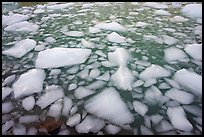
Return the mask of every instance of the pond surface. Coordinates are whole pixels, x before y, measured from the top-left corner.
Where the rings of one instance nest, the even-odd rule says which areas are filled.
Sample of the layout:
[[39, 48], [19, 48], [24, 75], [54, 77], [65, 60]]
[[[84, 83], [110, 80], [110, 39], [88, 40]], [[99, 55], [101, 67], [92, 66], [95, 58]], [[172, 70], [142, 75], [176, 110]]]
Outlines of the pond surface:
[[[25, 7], [20, 7], [16, 4], [2, 5], [2, 17], [4, 14], [2, 29], [2, 96], [2, 134], [101, 134], [123, 134], [138, 135], [182, 134], [202, 135], [202, 129], [202, 14], [200, 8], [200, 3], [173, 3], [169, 2], [161, 3], [139, 3], [121, 2], [113, 3], [106, 2], [102, 3], [50, 3]], [[196, 13], [187, 14], [189, 9], [184, 10], [185, 6], [191, 4], [198, 7]], [[50, 130], [46, 125], [53, 126], [46, 123], [46, 119], [51, 119], [57, 126]], [[21, 14], [25, 16], [19, 16], [14, 14]], [[56, 124], [56, 119], [61, 124]]]

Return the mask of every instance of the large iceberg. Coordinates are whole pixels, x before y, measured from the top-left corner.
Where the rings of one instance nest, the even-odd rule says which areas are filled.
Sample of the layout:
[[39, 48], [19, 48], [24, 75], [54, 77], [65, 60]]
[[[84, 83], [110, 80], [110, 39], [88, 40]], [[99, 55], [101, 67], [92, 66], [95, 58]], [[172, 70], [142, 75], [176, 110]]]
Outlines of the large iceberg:
[[49, 49], [39, 52], [39, 53], [36, 60], [35, 64], [36, 68], [56, 68], [64, 66], [69, 66], [84, 63], [90, 55], [91, 54], [91, 50], [89, 49], [69, 48], [51, 48], [53, 49]]

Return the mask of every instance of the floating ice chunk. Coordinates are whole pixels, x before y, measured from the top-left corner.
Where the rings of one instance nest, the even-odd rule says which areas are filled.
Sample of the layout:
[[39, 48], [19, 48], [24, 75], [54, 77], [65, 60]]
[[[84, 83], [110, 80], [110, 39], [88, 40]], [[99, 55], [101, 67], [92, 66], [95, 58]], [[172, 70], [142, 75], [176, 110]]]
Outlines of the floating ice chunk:
[[189, 60], [187, 56], [184, 51], [175, 47], [171, 47], [164, 50], [164, 52], [165, 55], [164, 56], [165, 60], [170, 63], [173, 61], [177, 61], [175, 60], [181, 61], [185, 60], [189, 61]]
[[150, 117], [146, 115], [144, 117], [144, 125], [149, 128], [151, 128], [151, 124]]
[[158, 114], [154, 114], [156, 115], [151, 115], [150, 117], [151, 121], [155, 124], [158, 124], [163, 118], [164, 117]]
[[58, 133], [57, 135], [70, 135], [70, 131], [67, 129], [65, 129], [59, 132]]
[[141, 135], [154, 135], [152, 131], [148, 128], [142, 125], [141, 125], [140, 129], [141, 131]]
[[135, 26], [138, 27], [145, 27], [151, 25], [149, 24], [144, 22], [138, 21], [140, 22], [137, 22]]
[[194, 128], [193, 127], [186, 117], [185, 115], [186, 115], [182, 107], [179, 106], [177, 107], [170, 108], [170, 106], [167, 110], [167, 114], [173, 126], [177, 129], [184, 131], [190, 131]]
[[22, 104], [23, 108], [28, 111], [32, 110], [35, 104], [35, 100], [33, 96], [28, 96], [30, 97], [25, 97], [27, 98], [23, 99]]
[[66, 126], [67, 125], [72, 127], [75, 126], [79, 124], [81, 119], [81, 115], [78, 113], [69, 118], [68, 119], [66, 122]]
[[36, 32], [39, 28], [39, 26], [33, 23], [31, 23], [27, 21], [22, 21], [24, 22], [15, 23], [6, 27], [4, 30], [6, 31], [10, 31], [25, 32]]
[[70, 66], [72, 65], [84, 63], [90, 55], [91, 54], [91, 50], [89, 49], [70, 48], [51, 48], [53, 49], [49, 49], [39, 52], [39, 53], [36, 60], [35, 65], [38, 68], [55, 68], [65, 66]]
[[86, 68], [77, 74], [80, 78], [84, 79], [88, 77], [89, 73], [89, 69], [86, 69]]
[[79, 106], [75, 105], [71, 108], [70, 113], [70, 115], [72, 115], [76, 113], [78, 109], [78, 107]]
[[160, 89], [167, 89], [172, 88], [166, 83], [160, 83], [158, 87]]
[[160, 102], [162, 97], [162, 93], [161, 92], [157, 87], [153, 86], [152, 86], [146, 90], [145, 93], [145, 97], [144, 97], [147, 102], [147, 103], [151, 104], [155, 104]]
[[17, 77], [14, 75], [10, 75], [12, 76], [9, 76], [3, 81], [2, 86], [4, 86], [9, 84]]
[[28, 129], [27, 134], [28, 135], [37, 135], [38, 130], [34, 127], [32, 127]]
[[100, 80], [109, 81], [110, 77], [110, 75], [109, 71], [106, 71], [104, 74], [96, 78], [98, 80]]
[[19, 123], [23, 123], [26, 124], [34, 122], [38, 122], [39, 120], [39, 119], [38, 115], [23, 115], [25, 116], [21, 116], [19, 119]]
[[169, 101], [167, 102], [166, 102], [165, 106], [170, 107], [180, 106], [180, 104], [176, 101]]
[[80, 37], [84, 36], [84, 33], [80, 31], [69, 31], [67, 32], [63, 32], [63, 34], [64, 34], [71, 37]]
[[90, 8], [95, 5], [91, 3], [85, 3], [87, 4], [83, 4], [81, 8], [83, 9], [84, 8]]
[[89, 115], [88, 115], [80, 124], [75, 127], [76, 131], [79, 133], [90, 133], [88, 132], [96, 133], [98, 132], [104, 127], [105, 123], [104, 121], [96, 117]]
[[48, 116], [55, 117], [55, 118], [60, 116], [61, 115], [62, 105], [62, 100], [60, 100], [51, 105], [47, 114]]
[[165, 4], [154, 2], [145, 2], [143, 5], [143, 6], [150, 7], [157, 9], [165, 9], [169, 7]]
[[143, 35], [144, 40], [148, 40], [157, 42], [159, 44], [163, 44], [163, 39], [153, 35]]
[[101, 32], [102, 31], [98, 28], [94, 27], [89, 27], [89, 33], [94, 33], [92, 34], [97, 33]]
[[130, 62], [131, 58], [131, 57], [129, 53], [126, 49], [122, 48], [117, 48], [114, 52], [110, 52], [108, 53], [108, 57], [109, 61], [119, 66], [126, 66], [129, 60]]
[[113, 62], [107, 61], [102, 61], [101, 64], [102, 66], [107, 67], [112, 67], [116, 66]]
[[31, 39], [26, 39], [22, 40], [18, 42], [12, 47], [2, 52], [2, 54], [15, 57], [16, 58], [20, 58], [25, 55], [30, 51], [36, 46], [36, 41]]
[[95, 68], [91, 70], [89, 74], [89, 77], [94, 79], [98, 77], [100, 74], [100, 70], [97, 68]]
[[170, 21], [174, 23], [186, 22], [190, 20], [189, 19], [179, 16], [175, 16], [172, 18], [170, 18]]
[[113, 22], [109, 23], [100, 23], [95, 25], [94, 27], [101, 29], [113, 31], [122, 32], [127, 32], [127, 28], [126, 28], [120, 24], [116, 22]]
[[148, 87], [156, 83], [157, 81], [157, 80], [153, 78], [154, 79], [147, 79], [143, 85], [144, 87]]
[[120, 132], [121, 128], [115, 125], [109, 124], [105, 127], [106, 132], [109, 134], [115, 135], [116, 134], [119, 132]]
[[157, 10], [153, 13], [156, 15], [166, 16], [170, 16], [171, 15], [168, 11], [162, 10]]
[[50, 75], [57, 75], [61, 74], [61, 70], [59, 69], [52, 69], [49, 74]]
[[14, 109], [14, 104], [13, 106], [12, 102], [9, 101], [9, 102], [2, 103], [2, 114], [9, 113]]
[[37, 45], [34, 50], [37, 51], [41, 51], [45, 49], [45, 45], [41, 44], [43, 45]]
[[202, 44], [188, 44], [190, 45], [186, 45], [185, 49], [184, 49], [186, 53], [187, 53], [193, 58], [197, 60], [201, 60], [202, 62]]
[[146, 67], [151, 65], [151, 63], [147, 61], [137, 60], [136, 59], [135, 64], [136, 64], [144, 66], [146, 66]]
[[199, 107], [195, 105], [183, 105], [184, 110], [198, 117], [202, 117], [202, 108]]
[[66, 3], [64, 4], [58, 4], [47, 6], [47, 9], [56, 10], [64, 9], [70, 7], [74, 6], [74, 3]]
[[152, 78], [156, 78], [167, 77], [171, 75], [171, 73], [162, 67], [155, 64], [153, 64], [147, 68], [142, 72], [140, 73], [139, 77], [144, 80], [146, 80]]
[[90, 95], [96, 93], [94, 91], [84, 87], [79, 86], [81, 87], [79, 87], [75, 90], [74, 95], [76, 98], [81, 99], [86, 97]]
[[20, 22], [28, 20], [30, 17], [31, 16], [20, 14], [14, 14], [11, 12], [10, 11], [9, 16], [2, 15], [2, 26], [5, 27], [5, 26]]
[[[119, 93], [113, 88], [106, 88], [101, 92], [96, 95], [87, 101], [85, 103], [85, 108], [87, 111], [87, 112], [95, 115], [101, 118], [107, 119], [108, 120], [118, 125], [126, 124], [131, 123], [134, 121], [133, 115], [131, 113], [128, 109], [128, 108], [121, 98]], [[118, 115], [119, 114], [121, 115]]]
[[88, 41], [84, 39], [83, 40], [82, 38], [81, 43], [85, 48], [95, 48], [95, 44], [92, 42]]
[[191, 94], [184, 91], [178, 90], [174, 88], [171, 89], [165, 92], [165, 96], [166, 96], [172, 99], [177, 101], [182, 104], [189, 104], [193, 102], [194, 100], [194, 96]]
[[52, 37], [48, 37], [44, 39], [46, 42], [51, 43], [51, 44], [56, 42], [56, 40]]
[[97, 50], [95, 53], [98, 55], [106, 58], [108, 56], [100, 50]]
[[197, 74], [198, 73], [190, 72], [191, 71], [184, 69], [180, 69], [182, 70], [179, 70], [175, 73], [174, 78], [174, 80], [180, 84], [184, 89], [185, 90], [190, 91], [195, 94], [198, 95], [202, 95], [202, 76]]
[[175, 81], [171, 79], [165, 78], [164, 79], [168, 84], [177, 89], [181, 89], [180, 85]]
[[40, 106], [42, 110], [43, 109], [45, 108], [57, 100], [63, 97], [64, 95], [63, 89], [59, 87], [57, 87], [53, 89], [47, 89], [44, 95], [43, 95], [37, 100], [36, 105]]
[[168, 44], [166, 45], [171, 45], [176, 44], [179, 40], [173, 37], [166, 35], [162, 35], [162, 37], [164, 41], [164, 43]]
[[118, 43], [125, 43], [126, 42], [126, 38], [122, 36], [121, 36], [117, 33], [115, 32], [110, 33], [112, 34], [107, 35], [107, 37], [108, 41]]
[[143, 80], [136, 80], [138, 81], [134, 82], [132, 86], [133, 88], [141, 86], [144, 82]]
[[[202, 4], [188, 4], [184, 6], [181, 10], [181, 12], [183, 15], [192, 19], [196, 19], [201, 18], [202, 20]], [[193, 9], [195, 10], [192, 10]]]
[[8, 96], [10, 95], [13, 89], [9, 87], [2, 87], [2, 101]]
[[176, 32], [176, 30], [172, 28], [163, 28], [163, 30], [170, 32]]
[[138, 101], [134, 101], [133, 103], [134, 109], [137, 113], [143, 116], [145, 115], [148, 110], [147, 104], [146, 106], [145, 104]]
[[70, 84], [68, 88], [69, 92], [71, 90], [73, 90], [77, 88], [77, 84], [73, 84], [75, 83], [71, 84]]
[[70, 98], [65, 96], [63, 99], [63, 103], [62, 114], [64, 116], [68, 116], [69, 112], [71, 109], [71, 108], [73, 105], [72, 99], [70, 99]]
[[161, 132], [168, 131], [174, 129], [174, 128], [168, 121], [164, 120], [162, 120], [158, 126], [157, 125], [155, 129], [157, 132]]
[[42, 91], [43, 87], [43, 82], [46, 76], [45, 72], [43, 71], [45, 70], [39, 69], [32, 69], [28, 71], [20, 76], [18, 80], [13, 84], [14, 96], [15, 98], [19, 98], [36, 93], [38, 93]]
[[120, 66], [118, 70], [111, 76], [111, 81], [113, 81], [114, 85], [119, 88], [125, 90], [132, 90], [132, 86], [134, 79], [134, 77], [132, 73], [127, 67], [121, 66]]
[[4, 124], [2, 126], [2, 135], [4, 135], [9, 129], [13, 127], [15, 123], [14, 122], [13, 120], [10, 120], [8, 121]]
[[26, 135], [26, 127], [24, 125], [18, 124], [14, 126], [13, 129], [13, 135]]
[[34, 14], [38, 14], [43, 13], [46, 11], [42, 9], [37, 9], [33, 11]]
[[87, 86], [86, 87], [93, 90], [98, 89], [104, 87], [104, 85], [107, 83], [104, 81], [99, 80], [97, 81], [96, 81], [91, 84]]

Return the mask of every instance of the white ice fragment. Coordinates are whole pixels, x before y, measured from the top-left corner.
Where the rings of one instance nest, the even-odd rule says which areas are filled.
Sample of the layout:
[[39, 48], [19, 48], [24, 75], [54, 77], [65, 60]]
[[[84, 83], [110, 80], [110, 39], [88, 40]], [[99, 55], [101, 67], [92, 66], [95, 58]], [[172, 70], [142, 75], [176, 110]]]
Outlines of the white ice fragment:
[[61, 32], [64, 34], [71, 37], [80, 37], [84, 36], [84, 33], [81, 31], [70, 31], [66, 32]]
[[140, 22], [137, 22], [135, 26], [138, 27], [145, 27], [150, 25], [151, 24], [147, 23], [139, 21]]
[[3, 81], [2, 86], [4, 86], [10, 84], [16, 77], [14, 74], [9, 76]]
[[156, 2], [146, 2], [142, 5], [146, 7], [151, 7], [157, 9], [165, 9], [169, 7], [165, 4], [160, 3]]
[[179, 40], [173, 37], [166, 35], [162, 35], [162, 37], [164, 41], [164, 43], [166, 43], [168, 45], [172, 45], [177, 43], [178, 41], [179, 43]]
[[78, 107], [79, 106], [75, 105], [71, 108], [70, 113], [70, 115], [72, 115], [76, 113], [78, 109]]
[[115, 125], [109, 124], [105, 127], [106, 132], [109, 134], [115, 135], [116, 134], [119, 132], [120, 132], [121, 128]]
[[73, 104], [72, 99], [66, 96], [63, 98], [63, 102], [62, 115], [64, 116], [68, 116], [72, 106], [73, 106]]
[[101, 29], [114, 31], [121, 32], [127, 32], [127, 28], [126, 28], [120, 24], [116, 22], [113, 22], [109, 23], [99, 23], [94, 26], [95, 27]]
[[10, 120], [8, 121], [4, 124], [2, 126], [2, 135], [6, 134], [7, 131], [15, 125], [13, 124], [15, 124], [13, 120]]
[[86, 97], [90, 95], [96, 93], [92, 90], [81, 86], [79, 87], [75, 90], [74, 95], [76, 98], [81, 99]]
[[147, 113], [148, 109], [147, 105], [145, 105], [145, 104], [138, 101], [134, 101], [133, 103], [134, 109], [137, 113], [143, 116]]
[[42, 92], [43, 86], [43, 82], [46, 76], [45, 72], [43, 71], [45, 70], [39, 69], [32, 69], [28, 71], [20, 76], [18, 80], [13, 84], [14, 96], [15, 98], [19, 98], [36, 93]]
[[177, 89], [181, 89], [180, 85], [175, 81], [171, 79], [165, 78], [164, 79], [168, 84]]
[[78, 113], [68, 118], [67, 122], [66, 120], [66, 125], [71, 126], [71, 127], [75, 126], [79, 124], [81, 119], [81, 115]]
[[92, 34], [97, 33], [101, 32], [102, 31], [98, 28], [94, 27], [89, 27], [89, 33], [94, 33]]
[[[95, 115], [99, 117], [100, 118], [106, 119], [118, 125], [126, 124], [131, 123], [134, 121], [133, 115], [131, 113], [128, 109], [128, 108], [121, 98], [119, 93], [113, 88], [106, 88], [101, 92], [96, 95], [87, 101], [85, 103], [85, 108], [87, 111], [87, 112]], [[118, 115], [119, 114], [121, 115]]]
[[163, 44], [163, 39], [157, 36], [151, 35], [143, 35], [143, 39], [146, 40], [154, 41], [158, 43], [159, 44]]
[[174, 128], [168, 121], [164, 120], [162, 120], [158, 126], [157, 125], [155, 129], [157, 132], [161, 132], [168, 131], [174, 129]]
[[156, 83], [157, 81], [157, 80], [153, 78], [151, 79], [147, 79], [143, 85], [144, 87], [148, 87]]
[[70, 3], [56, 4], [48, 6], [47, 5], [47, 9], [55, 10], [59, 10], [63, 9], [74, 6], [74, 3], [68, 2]]
[[90, 8], [95, 5], [92, 3], [86, 3], [84, 4], [83, 4], [81, 8], [83, 9], [84, 8]]
[[88, 77], [89, 71], [89, 69], [85, 69], [87, 68], [84, 69], [77, 74], [80, 78], [84, 79]]
[[98, 55], [106, 58], [108, 56], [100, 50], [97, 50], [95, 53]]
[[72, 83], [72, 85], [71, 83], [68, 88], [69, 92], [71, 90], [73, 90], [77, 88], [77, 84]]
[[33, 49], [34, 49], [36, 45], [36, 41], [32, 39], [27, 39], [29, 38], [25, 39], [24, 39], [16, 43], [15, 44], [14, 46], [6, 50], [2, 51], [2, 54], [15, 57], [16, 58], [20, 58], [25, 55]]
[[190, 20], [181, 16], [175, 16], [172, 18], [170, 18], [170, 21], [174, 23], [180, 23], [189, 21]]
[[154, 135], [152, 131], [148, 128], [142, 125], [141, 125], [140, 129], [141, 131], [141, 135]]
[[166, 16], [170, 16], [171, 15], [168, 11], [162, 10], [155, 10], [154, 14], [157, 15]]
[[117, 33], [115, 32], [110, 33], [112, 34], [107, 35], [107, 37], [108, 41], [118, 43], [125, 43], [126, 42], [126, 38], [122, 36], [121, 36]]
[[46, 42], [51, 44], [56, 42], [56, 40], [52, 37], [48, 37], [44, 39]]
[[158, 87], [160, 89], [167, 89], [172, 88], [166, 83], [160, 83]]
[[41, 51], [45, 49], [45, 45], [43, 44], [41, 45], [36, 45], [35, 49], [33, 50], [37, 51]]
[[107, 71], [102, 75], [101, 75], [95, 79], [100, 80], [109, 81], [110, 77], [110, 75], [109, 71]]
[[106, 83], [105, 81], [98, 80], [96, 81], [91, 84], [85, 87], [93, 90], [94, 90], [104, 87]]
[[154, 114], [156, 115], [151, 115], [150, 117], [151, 121], [155, 124], [158, 124], [163, 118], [164, 117], [159, 114]]
[[55, 117], [55, 118], [60, 116], [61, 115], [62, 105], [62, 100], [60, 100], [51, 105], [47, 114], [48, 116]]
[[100, 70], [97, 68], [95, 68], [91, 70], [89, 74], [89, 78], [95, 79], [96, 78], [100, 75]]
[[69, 66], [84, 63], [90, 55], [91, 54], [91, 50], [89, 49], [70, 48], [69, 48], [51, 48], [53, 49], [49, 49], [39, 52], [39, 53], [36, 60], [35, 65], [38, 68], [55, 68], [65, 66]]
[[146, 67], [151, 65], [151, 63], [147, 61], [140, 60], [136, 60], [135, 63], [136, 64], [144, 66], [146, 66]]
[[192, 105], [183, 105], [184, 110], [198, 117], [202, 117], [202, 108], [198, 107], [200, 106]]
[[186, 115], [182, 107], [179, 106], [177, 107], [170, 108], [170, 106], [167, 110], [167, 114], [173, 126], [177, 129], [184, 131], [191, 131], [193, 128], [192, 124], [187, 120], [189, 119], [186, 119]]
[[10, 95], [13, 90], [12, 88], [8, 87], [2, 87], [2, 101], [8, 96]]
[[82, 38], [81, 43], [85, 48], [95, 48], [95, 44], [92, 42], [88, 41], [84, 39], [83, 40]]
[[9, 101], [9, 102], [2, 103], [2, 114], [9, 113], [14, 109], [14, 104], [13, 106], [12, 102]]
[[146, 90], [145, 93], [145, 97], [144, 97], [147, 102], [147, 103], [151, 104], [155, 104], [160, 102], [162, 97], [162, 93], [161, 92], [157, 87], [153, 86], [152, 86]]
[[39, 116], [37, 115], [23, 115], [25, 116], [21, 116], [19, 119], [19, 123], [23, 123], [26, 124], [36, 122], [40, 121], [39, 120]]
[[35, 100], [33, 96], [28, 96], [30, 97], [25, 97], [27, 98], [23, 99], [22, 104], [23, 108], [28, 111], [32, 110], [35, 104]]
[[38, 130], [34, 127], [30, 127], [27, 132], [27, 135], [37, 135]]
[[[192, 19], [196, 19], [201, 18], [202, 20], [202, 4], [189, 4], [185, 5], [181, 10], [181, 13], [187, 17], [191, 18]], [[192, 10], [193, 9], [195, 10]]]
[[61, 130], [60, 133], [59, 131], [57, 135], [70, 135], [70, 131], [67, 129], [63, 129], [65, 130]]
[[132, 86], [133, 88], [141, 86], [144, 82], [143, 80], [136, 80], [138, 81], [134, 82]]
[[61, 70], [59, 69], [52, 69], [49, 74], [50, 75], [57, 75], [61, 74]]
[[26, 135], [26, 127], [24, 125], [18, 124], [14, 126], [13, 129], [13, 135]]
[[185, 49], [184, 49], [186, 53], [187, 53], [193, 58], [197, 60], [201, 60], [202, 62], [202, 44], [189, 44], [187, 45], [186, 45]]
[[34, 14], [38, 14], [43, 13], [46, 11], [42, 9], [37, 9], [33, 11]]

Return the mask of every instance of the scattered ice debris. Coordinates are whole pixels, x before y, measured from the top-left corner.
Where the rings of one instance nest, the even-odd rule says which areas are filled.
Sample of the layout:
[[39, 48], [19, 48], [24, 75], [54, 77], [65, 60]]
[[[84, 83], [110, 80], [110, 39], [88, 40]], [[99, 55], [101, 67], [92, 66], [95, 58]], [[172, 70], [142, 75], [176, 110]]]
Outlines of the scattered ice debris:
[[90, 55], [92, 51], [89, 49], [70, 48], [51, 48], [53, 49], [49, 49], [39, 52], [39, 53], [36, 60], [35, 64], [36, 68], [55, 68], [65, 66], [69, 66], [84, 63]]
[[14, 31], [19, 32], [36, 32], [39, 28], [39, 26], [33, 23], [31, 23], [27, 21], [22, 21], [24, 22], [15, 23], [6, 27], [4, 30], [7, 31], [13, 31], [16, 32]]
[[189, 91], [190, 91], [194, 94], [198, 95], [202, 95], [202, 76], [197, 74], [198, 73], [192, 72], [191, 71], [184, 69], [180, 69], [182, 70], [179, 70], [175, 73], [174, 78], [174, 80], [180, 84], [184, 89], [184, 90]]
[[47, 5], [47, 9], [55, 10], [59, 10], [63, 9], [74, 6], [74, 3], [66, 3], [62, 4], [56, 4], [48, 6]]
[[63, 98], [63, 102], [62, 115], [64, 116], [68, 116], [72, 106], [73, 106], [73, 104], [72, 99], [66, 96]]
[[34, 49], [36, 45], [36, 41], [32, 39], [24, 39], [16, 43], [15, 44], [14, 46], [6, 50], [2, 51], [2, 54], [15, 57], [16, 58], [20, 58], [25, 55], [33, 49]]
[[115, 32], [110, 33], [112, 34], [107, 35], [107, 37], [108, 41], [118, 43], [125, 43], [126, 42], [126, 38], [122, 36], [121, 36], [117, 33]]
[[203, 61], [202, 60], [202, 44], [188, 44], [187, 46], [186, 44], [184, 51], [185, 49], [186, 54], [187, 53], [193, 58], [197, 60]]
[[59, 100], [55, 102], [55, 103], [51, 105], [47, 114], [49, 116], [57, 118], [61, 115], [62, 105], [62, 101], [64, 100], [60, 99]]
[[105, 124], [104, 120], [102, 120], [96, 117], [89, 115], [88, 115], [80, 124], [75, 127], [75, 128], [78, 133], [90, 133], [88, 132], [96, 133], [100, 131], [104, 126]]
[[36, 93], [42, 92], [43, 86], [43, 82], [46, 76], [45, 72], [43, 71], [45, 70], [39, 69], [32, 69], [28, 71], [20, 76], [18, 80], [13, 84], [14, 96], [15, 98], [19, 98]]
[[13, 90], [12, 88], [8, 87], [2, 87], [2, 101], [8, 96], [10, 95]]
[[168, 11], [162, 10], [157, 10], [153, 13], [156, 15], [166, 16], [170, 16], [171, 15]]
[[28, 111], [32, 110], [35, 104], [35, 98], [32, 96], [28, 96], [30, 97], [26, 97], [26, 98], [22, 100], [22, 105], [24, 109]]
[[16, 124], [13, 128], [13, 135], [26, 135], [26, 127], [24, 125], [20, 124]]
[[89, 27], [89, 33], [94, 33], [92, 34], [97, 33], [101, 32], [102, 31], [98, 28], [94, 27]]
[[90, 95], [96, 93], [94, 91], [84, 87], [82, 87], [81, 86], [77, 88], [74, 92], [74, 96], [79, 99], [85, 98], [86, 97]]
[[175, 16], [172, 18], [170, 18], [170, 21], [174, 23], [180, 23], [189, 21], [190, 20], [181, 16]]
[[61, 74], [61, 70], [59, 69], [52, 69], [49, 74], [50, 75], [57, 75]]
[[133, 103], [134, 109], [137, 113], [143, 116], [147, 113], [148, 109], [147, 105], [145, 105], [145, 104], [138, 101], [134, 101]]
[[143, 5], [143, 6], [150, 7], [157, 9], [165, 9], [169, 7], [165, 4], [154, 2], [145, 2]]
[[[202, 20], [202, 4], [188, 4], [184, 6], [181, 10], [181, 12], [183, 15], [192, 19], [196, 19], [201, 18]], [[192, 10], [193, 9], [195, 10]]]
[[[128, 109], [128, 108], [121, 98], [119, 93], [113, 88], [106, 88], [101, 92], [96, 95], [87, 101], [85, 103], [85, 108], [87, 111], [87, 112], [95, 115], [99, 117], [99, 118], [103, 118], [108, 120], [118, 125], [132, 123], [134, 120], [133, 116]], [[119, 116], [117, 115], [120, 114]]]
[[29, 123], [38, 122], [39, 120], [39, 119], [38, 115], [23, 115], [25, 116], [21, 116], [19, 119], [19, 123], [28, 124]]
[[101, 29], [113, 31], [120, 32], [127, 32], [128, 31], [127, 28], [126, 28], [120, 24], [116, 22], [112, 22], [110, 23], [99, 23], [94, 26], [95, 27]]
[[164, 43], [166, 43], [168, 45], [173, 45], [177, 43], [178, 41], [179, 43], [179, 40], [173, 37], [166, 35], [162, 35], [162, 37], [164, 41]]
[[81, 43], [85, 48], [95, 48], [95, 44], [92, 42], [88, 41], [84, 39], [83, 40], [82, 38]]
[[119, 132], [120, 132], [121, 128], [115, 125], [109, 124], [105, 127], [105, 131], [109, 134], [115, 135], [116, 134]]
[[67, 122], [66, 120], [66, 125], [71, 126], [71, 127], [75, 126], [79, 124], [81, 119], [81, 115], [78, 113], [68, 118]]
[[48, 37], [44, 39], [46, 42], [51, 44], [56, 42], [56, 40], [52, 37]]
[[170, 108], [170, 106], [167, 110], [167, 114], [173, 126], [177, 129], [184, 131], [191, 131], [193, 128], [192, 124], [187, 120], [189, 119], [186, 119], [186, 115], [182, 107], [179, 106], [177, 107]]
[[63, 34], [64, 34], [71, 37], [80, 37], [84, 36], [84, 33], [81, 31], [69, 31], [67, 32], [63, 32]]
[[14, 109], [14, 104], [13, 106], [12, 102], [9, 101], [9, 102], [2, 103], [2, 114], [9, 113]]

